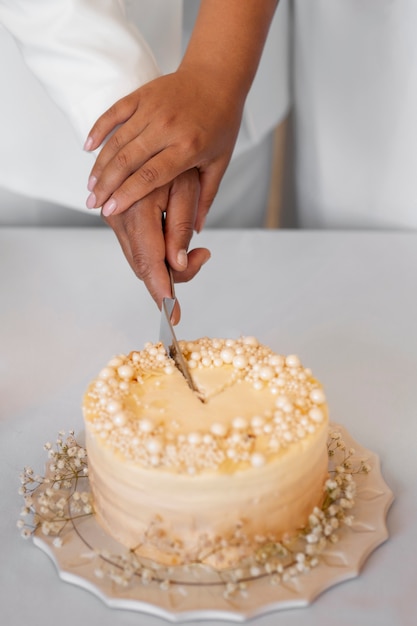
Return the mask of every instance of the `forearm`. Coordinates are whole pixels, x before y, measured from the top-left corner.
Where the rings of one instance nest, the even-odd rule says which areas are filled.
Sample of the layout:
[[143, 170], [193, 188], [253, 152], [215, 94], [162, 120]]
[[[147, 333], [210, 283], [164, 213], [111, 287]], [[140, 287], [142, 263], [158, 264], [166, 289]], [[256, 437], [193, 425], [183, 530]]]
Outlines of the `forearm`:
[[202, 0], [194, 30], [180, 68], [200, 71], [208, 80], [213, 79], [213, 85], [243, 105], [257, 70], [271, 21], [279, 0]]

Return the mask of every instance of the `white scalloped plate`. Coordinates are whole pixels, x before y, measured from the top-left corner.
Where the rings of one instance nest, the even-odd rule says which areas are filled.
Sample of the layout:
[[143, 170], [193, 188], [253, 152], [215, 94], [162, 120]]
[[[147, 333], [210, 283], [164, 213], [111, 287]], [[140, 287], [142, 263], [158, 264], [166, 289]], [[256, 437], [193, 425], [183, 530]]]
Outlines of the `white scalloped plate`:
[[145, 586], [139, 581], [126, 587], [117, 585], [107, 577], [98, 578], [96, 574], [97, 562], [97, 550], [106, 550], [110, 554], [122, 553], [123, 548], [105, 533], [92, 516], [76, 524], [63, 538], [63, 545], [58, 548], [54, 546], [53, 537], [44, 536], [37, 530], [33, 537], [33, 542], [53, 559], [62, 580], [79, 586], [93, 593], [111, 608], [132, 610], [159, 617], [172, 622], [213, 619], [241, 622], [273, 611], [306, 606], [328, 588], [358, 575], [365, 561], [372, 552], [388, 538], [386, 517], [394, 496], [382, 478], [378, 456], [356, 443], [342, 426], [332, 424], [332, 429], [339, 430], [346, 445], [355, 449], [355, 457], [365, 460], [372, 468], [369, 474], [356, 474], [357, 493], [355, 498], [354, 521], [351, 526], [343, 526], [339, 532], [339, 542], [326, 548], [317, 567], [290, 580], [286, 583], [272, 584], [270, 576], [252, 579], [245, 595], [235, 595], [227, 599], [223, 596], [221, 584], [208, 572], [200, 571], [197, 581], [189, 568], [175, 568], [175, 574], [167, 591], [155, 582]]

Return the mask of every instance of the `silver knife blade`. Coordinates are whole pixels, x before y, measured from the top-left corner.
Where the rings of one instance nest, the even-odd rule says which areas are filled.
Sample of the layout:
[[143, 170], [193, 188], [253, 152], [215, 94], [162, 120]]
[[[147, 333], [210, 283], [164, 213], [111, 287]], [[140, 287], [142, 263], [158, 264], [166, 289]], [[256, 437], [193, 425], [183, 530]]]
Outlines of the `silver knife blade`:
[[160, 333], [159, 337], [165, 348], [168, 355], [174, 360], [176, 365], [186, 380], [189, 386], [196, 394], [199, 399], [203, 401], [200, 393], [193, 380], [185, 359], [179, 346], [171, 320], [172, 312], [177, 298], [171, 298], [163, 297], [161, 316]]

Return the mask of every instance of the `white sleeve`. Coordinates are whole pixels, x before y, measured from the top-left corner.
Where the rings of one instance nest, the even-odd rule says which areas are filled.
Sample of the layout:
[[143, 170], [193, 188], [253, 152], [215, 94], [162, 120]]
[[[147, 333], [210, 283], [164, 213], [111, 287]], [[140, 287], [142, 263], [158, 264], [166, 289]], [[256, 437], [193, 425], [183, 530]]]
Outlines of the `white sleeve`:
[[126, 18], [123, 0], [0, 0], [0, 23], [15, 37], [27, 65], [40, 81], [53, 99], [68, 117], [80, 138], [83, 142], [91, 126], [100, 115], [119, 98], [159, 75], [159, 69], [150, 48], [137, 30]]

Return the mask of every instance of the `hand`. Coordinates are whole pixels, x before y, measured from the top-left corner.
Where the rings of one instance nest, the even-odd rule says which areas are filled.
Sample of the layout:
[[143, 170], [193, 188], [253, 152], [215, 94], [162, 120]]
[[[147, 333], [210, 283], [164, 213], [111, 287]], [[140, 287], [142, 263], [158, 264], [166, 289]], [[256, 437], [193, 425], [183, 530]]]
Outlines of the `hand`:
[[[191, 170], [181, 175], [170, 184], [155, 190], [121, 214], [103, 218], [114, 230], [126, 258], [136, 275], [143, 281], [160, 309], [163, 297], [171, 297], [170, 280], [165, 261], [167, 260], [172, 269], [175, 282], [185, 282], [191, 280], [210, 257], [210, 252], [205, 248], [197, 248], [188, 252], [188, 248], [192, 237], [199, 190], [197, 170]], [[173, 311], [172, 320], [174, 324], [178, 323], [180, 316], [180, 308], [178, 304]], [[166, 211], [165, 229], [162, 229], [162, 214]]]
[[240, 124], [244, 100], [227, 98], [227, 90], [222, 88], [215, 76], [211, 81], [209, 73], [186, 68], [166, 76], [162, 76], [143, 86], [119, 101], [98, 119], [91, 131], [86, 146], [90, 150], [96, 149], [110, 133], [114, 131], [102, 149], [91, 172], [89, 183], [90, 195], [86, 203], [89, 208], [102, 206], [103, 216], [119, 215], [154, 190], [169, 183], [184, 171], [197, 167], [199, 171], [201, 188], [195, 224], [195, 229], [199, 232], [203, 226], [205, 217], [217, 192], [222, 177], [231, 157]]

